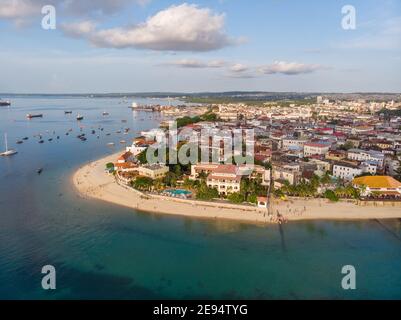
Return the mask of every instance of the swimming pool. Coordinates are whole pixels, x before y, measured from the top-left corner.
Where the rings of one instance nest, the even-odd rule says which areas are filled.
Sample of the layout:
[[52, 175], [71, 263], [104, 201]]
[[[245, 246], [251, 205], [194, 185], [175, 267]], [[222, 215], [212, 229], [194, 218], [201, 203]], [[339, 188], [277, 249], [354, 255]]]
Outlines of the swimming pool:
[[181, 196], [182, 195], [187, 196], [192, 195], [192, 192], [186, 190], [180, 189], [172, 189], [170, 190], [165, 190], [166, 193], [177, 196]]

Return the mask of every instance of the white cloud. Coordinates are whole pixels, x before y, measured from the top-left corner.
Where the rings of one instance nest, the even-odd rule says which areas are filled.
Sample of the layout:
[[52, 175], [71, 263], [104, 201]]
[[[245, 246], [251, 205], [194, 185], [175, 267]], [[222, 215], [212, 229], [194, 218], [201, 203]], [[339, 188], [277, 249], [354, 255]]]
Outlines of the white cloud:
[[238, 63], [239, 64], [235, 64], [231, 66], [229, 70], [232, 72], [237, 73], [242, 73], [248, 71], [249, 68], [246, 65]]
[[113, 14], [113, 13], [117, 12], [130, 4], [144, 5], [150, 2], [152, 0], [0, 0], [0, 18], [15, 20], [28, 19], [33, 16], [40, 15], [41, 9], [44, 5], [52, 5], [56, 7], [56, 9], [74, 16], [89, 16], [98, 14], [103, 15]]
[[2, 0], [0, 6], [0, 18], [11, 19], [20, 19], [24, 17], [36, 14], [39, 12], [39, 2], [32, 0]]
[[170, 62], [163, 65], [182, 67], [180, 68], [221, 68], [225, 66], [226, 64], [225, 62], [220, 60], [216, 60], [205, 62], [200, 60], [192, 59], [183, 59], [178, 61]]
[[272, 64], [263, 66], [259, 68], [259, 71], [264, 74], [277, 74], [294, 75], [311, 73], [316, 71], [322, 68], [322, 66], [315, 64], [305, 64], [293, 62], [276, 61]]
[[90, 34], [95, 31], [96, 27], [96, 23], [88, 20], [89, 21], [84, 21], [77, 23], [65, 25], [62, 25], [63, 30], [66, 35], [73, 37], [81, 37], [84, 35]]
[[[207, 51], [216, 50], [234, 44], [236, 41], [228, 37], [224, 30], [225, 18], [225, 14], [217, 14], [206, 8], [200, 8], [196, 5], [184, 4], [177, 6], [172, 6], [147, 19], [147, 21], [133, 27], [115, 28], [92, 31], [88, 33], [84, 30], [80, 35], [97, 47], [148, 49], [162, 51]], [[75, 27], [66, 25], [64, 30], [73, 29]], [[79, 35], [77, 32], [75, 36]]]

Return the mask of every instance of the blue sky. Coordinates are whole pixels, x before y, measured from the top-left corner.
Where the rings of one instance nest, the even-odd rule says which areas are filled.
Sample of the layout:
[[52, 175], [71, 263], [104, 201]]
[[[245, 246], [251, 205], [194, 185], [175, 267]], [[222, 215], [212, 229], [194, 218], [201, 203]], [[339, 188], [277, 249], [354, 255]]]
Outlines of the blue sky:
[[[61, 0], [0, 0], [0, 71], [0, 92], [62, 93], [101, 92], [175, 91], [186, 92], [243, 90], [327, 92], [353, 92], [358, 91], [401, 92], [401, 2], [396, 0], [351, 0], [347, 1], [289, 0], [208, 0], [189, 2], [154, 0], [99, 0], [95, 1]], [[47, 3], [56, 6], [57, 30], [42, 30], [40, 9]], [[344, 30], [341, 25], [343, 6], [350, 4], [356, 8], [356, 30]]]

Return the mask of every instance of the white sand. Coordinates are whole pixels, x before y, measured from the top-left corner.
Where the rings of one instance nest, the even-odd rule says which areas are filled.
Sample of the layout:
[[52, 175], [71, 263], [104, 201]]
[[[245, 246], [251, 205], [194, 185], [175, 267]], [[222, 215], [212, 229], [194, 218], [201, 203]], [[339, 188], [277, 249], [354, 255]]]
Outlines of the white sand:
[[[88, 164], [76, 171], [73, 177], [73, 184], [83, 198], [94, 198], [141, 211], [209, 219], [225, 219], [255, 223], [270, 223], [270, 218], [266, 217], [266, 211], [251, 207], [215, 204], [209, 204], [196, 201], [176, 201], [172, 199], [163, 197], [152, 198], [146, 197], [130, 188], [121, 186], [117, 184], [114, 177], [105, 172], [106, 163], [114, 162], [120, 153], [118, 153]], [[351, 202], [332, 203], [323, 200], [297, 200], [285, 202], [281, 201], [273, 203], [274, 214], [278, 212], [291, 221], [304, 220], [350, 220], [373, 219], [401, 218], [401, 204], [388, 204], [377, 206], [370, 204], [357, 205]]]

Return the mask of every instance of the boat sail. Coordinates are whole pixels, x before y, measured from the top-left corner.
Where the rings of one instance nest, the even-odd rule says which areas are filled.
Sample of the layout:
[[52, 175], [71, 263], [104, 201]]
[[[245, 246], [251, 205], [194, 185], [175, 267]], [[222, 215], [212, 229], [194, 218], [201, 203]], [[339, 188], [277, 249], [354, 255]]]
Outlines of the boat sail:
[[11, 156], [18, 153], [16, 152], [18, 151], [11, 149], [9, 151], [8, 147], [8, 143], [7, 134], [5, 134], [5, 148], [6, 146], [5, 152], [1, 153], [0, 152], [0, 156]]

